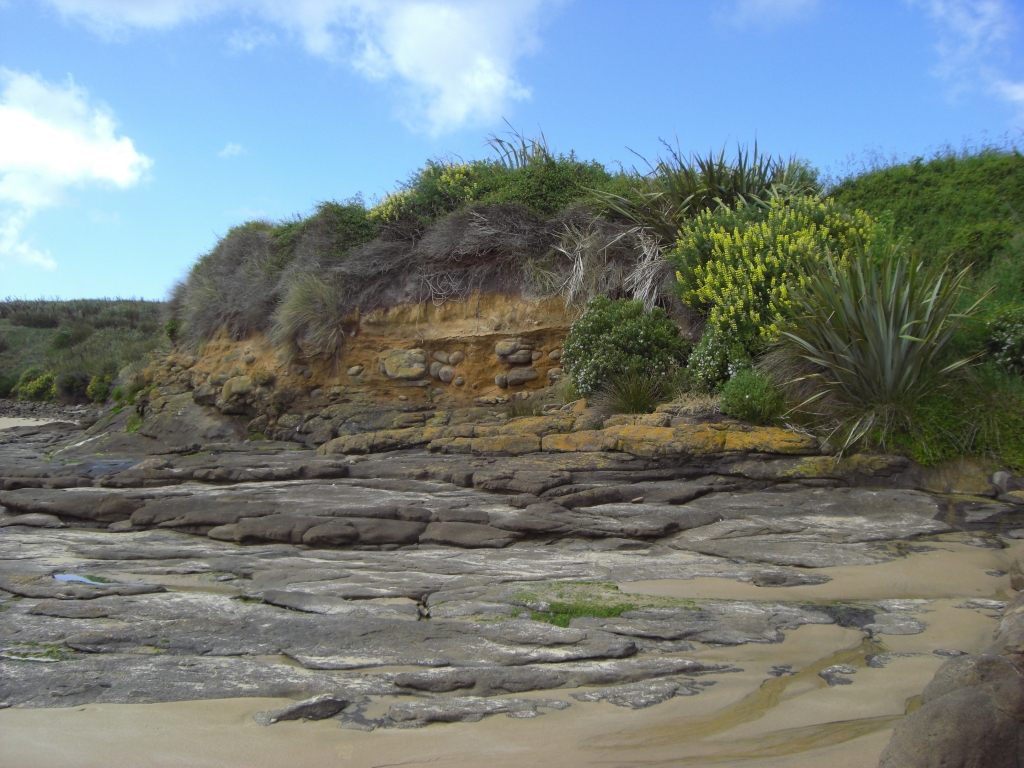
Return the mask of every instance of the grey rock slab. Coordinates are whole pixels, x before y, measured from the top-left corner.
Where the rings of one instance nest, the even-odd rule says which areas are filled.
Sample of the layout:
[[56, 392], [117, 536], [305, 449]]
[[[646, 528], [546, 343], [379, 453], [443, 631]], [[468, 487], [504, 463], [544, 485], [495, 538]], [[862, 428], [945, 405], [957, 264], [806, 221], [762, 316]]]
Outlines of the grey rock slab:
[[893, 555], [883, 549], [863, 544], [830, 544], [813, 537], [808, 540], [802, 540], [795, 535], [785, 536], [780, 535], [750, 536], [732, 539], [707, 539], [695, 541], [686, 538], [685, 534], [664, 542], [667, 546], [740, 561], [812, 568], [873, 565], [895, 559]]
[[59, 517], [50, 514], [36, 513], [30, 513], [19, 515], [5, 515], [0, 518], [0, 527], [18, 526], [22, 526], [38, 528], [64, 528], [68, 525], [61, 521]]
[[419, 537], [419, 543], [447, 545], [462, 547], [476, 548], [480, 547], [499, 548], [505, 547], [522, 537], [520, 534], [486, 525], [467, 522], [435, 522], [427, 525], [425, 530]]
[[881, 635], [908, 635], [919, 634], [927, 628], [926, 624], [915, 617], [905, 614], [878, 614], [873, 622], [864, 626], [863, 630], [869, 632], [872, 636]]
[[723, 519], [736, 519], [753, 517], [800, 517], [807, 515], [830, 517], [859, 516], [874, 520], [874, 525], [885, 525], [885, 518], [894, 514], [901, 520], [906, 516], [933, 519], [940, 511], [938, 504], [931, 496], [917, 491], [857, 488], [806, 488], [785, 493], [769, 492], [729, 493], [716, 493], [702, 497], [688, 504], [690, 508], [708, 510]]
[[853, 680], [848, 676], [854, 674], [858, 671], [857, 667], [846, 665], [833, 665], [820, 671], [818, 676], [825, 680], [829, 686], [844, 685], [852, 684]]
[[135, 497], [102, 489], [82, 488], [70, 493], [68, 489], [57, 490], [37, 489], [23, 489], [0, 492], [0, 504], [10, 510], [24, 514], [35, 513], [108, 522], [128, 519], [135, 510], [142, 506], [145, 500]]
[[724, 666], [703, 663], [689, 659], [667, 658], [638, 658], [621, 660], [590, 662], [568, 662], [559, 664], [527, 665], [515, 667], [473, 667], [443, 668], [414, 672], [400, 673], [393, 678], [397, 687], [442, 694], [457, 690], [469, 690], [476, 695], [494, 695], [561, 688], [575, 688], [585, 686], [619, 684], [678, 674], [731, 670]]
[[443, 698], [426, 699], [392, 705], [388, 711], [387, 717], [394, 725], [402, 727], [418, 727], [434, 722], [477, 722], [488, 715], [502, 714], [516, 718], [531, 718], [543, 714], [539, 708], [562, 710], [571, 706], [568, 702], [550, 699], [492, 699], [481, 697], [447, 697]]
[[164, 655], [124, 655], [88, 654], [55, 664], [39, 664], [0, 660], [0, 699], [14, 706], [36, 707], [70, 707], [93, 703], [149, 703], [245, 697], [278, 697], [311, 696], [324, 693], [338, 693], [339, 683], [333, 676], [313, 673], [284, 664], [265, 663], [242, 657], [187, 657]]
[[264, 602], [281, 607], [303, 612], [320, 614], [343, 615], [355, 618], [376, 617], [418, 620], [420, 616], [416, 603], [407, 599], [398, 599], [385, 601], [367, 600], [349, 600], [328, 596], [283, 590], [266, 590], [261, 594]]
[[570, 627], [593, 628], [629, 637], [663, 640], [688, 640], [726, 645], [736, 645], [751, 642], [781, 642], [784, 638], [783, 630], [792, 630], [807, 624], [831, 624], [836, 620], [824, 611], [792, 604], [744, 602], [738, 601], [701, 601], [698, 608], [643, 608], [624, 612], [617, 618], [580, 617], [570, 621]]
[[122, 584], [108, 583], [98, 584], [61, 581], [56, 579], [51, 575], [42, 575], [24, 576], [8, 573], [0, 573], [0, 589], [22, 597], [39, 598], [52, 598], [66, 600], [86, 600], [113, 595], [137, 595], [164, 592], [165, 588], [159, 585], [141, 584]]
[[333, 694], [324, 694], [291, 704], [281, 709], [269, 711], [261, 711], [254, 715], [254, 719], [259, 725], [268, 726], [282, 721], [302, 719], [307, 720], [320, 720], [332, 717], [352, 703], [349, 699], [341, 698]]
[[706, 684], [690, 680], [668, 679], [656, 679], [615, 686], [598, 690], [570, 694], [575, 700], [583, 702], [595, 702], [606, 701], [616, 706], [638, 709], [646, 708], [663, 702], [677, 696], [690, 696], [698, 694]]

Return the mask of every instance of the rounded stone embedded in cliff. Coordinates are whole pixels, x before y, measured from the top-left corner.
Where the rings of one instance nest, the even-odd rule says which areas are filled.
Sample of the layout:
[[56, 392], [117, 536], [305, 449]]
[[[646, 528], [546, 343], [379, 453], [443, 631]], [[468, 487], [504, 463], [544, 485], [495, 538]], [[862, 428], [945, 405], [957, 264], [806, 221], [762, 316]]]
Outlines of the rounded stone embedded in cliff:
[[500, 357], [511, 355], [522, 349], [533, 350], [533, 344], [521, 338], [512, 338], [499, 341], [495, 346], [495, 354]]
[[355, 365], [350, 367], [347, 371], [347, 375], [353, 377], [358, 376], [363, 373], [364, 369], [364, 365]]
[[508, 382], [506, 376], [502, 374], [495, 375], [495, 384], [500, 388], [505, 388], [508, 386]]
[[436, 361], [431, 362], [429, 368], [429, 375], [433, 378], [439, 378], [439, 373], [442, 368], [442, 362]]
[[562, 369], [556, 367], [548, 370], [547, 375], [548, 379], [553, 382], [558, 380], [562, 374]]
[[381, 361], [382, 372], [391, 379], [398, 380], [417, 380], [426, 375], [428, 369], [425, 356], [420, 350], [390, 350]]
[[440, 367], [438, 371], [437, 376], [442, 382], [449, 383], [453, 381], [456, 373], [455, 369], [449, 365], [445, 365]]
[[454, 378], [453, 385], [460, 387], [465, 384], [465, 378], [461, 376]]
[[507, 362], [514, 365], [520, 365], [528, 363], [532, 361], [532, 352], [528, 349], [521, 349], [506, 356]]
[[441, 351], [435, 351], [432, 356], [434, 360], [442, 364], [448, 364], [450, 361], [450, 357], [447, 352]]
[[512, 368], [506, 375], [507, 386], [517, 386], [536, 379], [540, 376], [536, 369], [530, 366]]
[[560, 360], [561, 356], [562, 356], [562, 352], [561, 348], [557, 348], [548, 353], [548, 357], [552, 360], [556, 361]]
[[460, 350], [453, 352], [448, 355], [448, 364], [453, 366], [457, 365], [462, 362], [466, 358], [465, 353]]

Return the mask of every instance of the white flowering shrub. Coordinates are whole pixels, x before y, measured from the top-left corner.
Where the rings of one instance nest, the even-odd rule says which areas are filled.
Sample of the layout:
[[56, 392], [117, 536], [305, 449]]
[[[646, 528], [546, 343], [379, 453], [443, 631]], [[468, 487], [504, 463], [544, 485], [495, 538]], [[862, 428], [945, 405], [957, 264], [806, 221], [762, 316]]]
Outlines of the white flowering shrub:
[[691, 346], [682, 336], [679, 328], [661, 308], [647, 312], [642, 301], [612, 300], [602, 296], [591, 300], [582, 316], [574, 322], [563, 347], [562, 365], [583, 397], [590, 397], [602, 389], [610, 378], [627, 374], [641, 374], [667, 377], [687, 362]]

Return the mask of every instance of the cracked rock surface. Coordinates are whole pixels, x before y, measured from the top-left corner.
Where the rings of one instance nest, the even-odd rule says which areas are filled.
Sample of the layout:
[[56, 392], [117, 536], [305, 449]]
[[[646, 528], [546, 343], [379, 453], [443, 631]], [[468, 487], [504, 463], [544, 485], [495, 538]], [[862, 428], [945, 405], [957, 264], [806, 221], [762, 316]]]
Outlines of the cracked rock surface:
[[[910, 586], [868, 597], [836, 598], [832, 580], [884, 569], [955, 546], [996, 559], [984, 567], [1009, 583], [1005, 531], [1018, 529], [1020, 507], [982, 499], [973, 505], [881, 479], [863, 486], [793, 481], [793, 459], [748, 455], [669, 460], [624, 454], [560, 453], [497, 457], [431, 452], [421, 448], [357, 457], [324, 455], [271, 443], [140, 455], [128, 437], [101, 455], [74, 424], [0, 431], [0, 703], [17, 710], [222, 699], [281, 698], [294, 703], [257, 713], [257, 722], [330, 719], [355, 732], [476, 721], [496, 715], [548, 721], [567, 707], [653, 711], [709, 698], [735, 680], [755, 678], [752, 686], [801, 684], [819, 690], [856, 689], [902, 665], [931, 663], [935, 669], [954, 650], [948, 637], [933, 648], [903, 646], [935, 630], [936, 616], [954, 612], [965, 621], [995, 622], [1008, 603], [993, 591], [944, 604], [945, 596], [917, 595]], [[848, 639], [802, 661], [785, 655], [752, 669], [749, 648], [784, 649], [792, 638], [826, 630]]]

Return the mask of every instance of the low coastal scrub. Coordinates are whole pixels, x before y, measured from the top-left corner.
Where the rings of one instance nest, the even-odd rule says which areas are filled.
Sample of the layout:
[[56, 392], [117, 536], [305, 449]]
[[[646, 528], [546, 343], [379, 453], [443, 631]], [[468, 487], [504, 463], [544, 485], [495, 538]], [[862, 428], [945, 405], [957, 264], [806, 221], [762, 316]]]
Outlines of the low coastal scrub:
[[486, 160], [432, 159], [390, 194], [369, 204], [360, 198], [319, 203], [310, 215], [277, 222], [252, 221], [233, 228], [194, 264], [165, 307], [149, 302], [0, 302], [0, 396], [131, 401], [138, 378], [129, 380], [125, 367], [172, 344], [195, 349], [221, 334], [239, 340], [260, 331], [295, 358], [336, 360], [363, 314], [407, 303], [464, 299], [478, 292], [506, 292], [532, 299], [559, 295], [577, 318], [562, 348], [566, 399], [585, 397], [611, 411], [647, 414], [667, 399], [685, 397], [752, 423], [800, 424], [845, 450], [873, 448], [902, 452], [925, 464], [965, 455], [989, 457], [1014, 468], [1024, 467], [1024, 190], [1024, 159], [1014, 147], [993, 147], [868, 168], [838, 181], [823, 180], [809, 164], [744, 148], [689, 155], [670, 147], [645, 170], [619, 169], [552, 151], [542, 136], [533, 140], [514, 133], [488, 139], [493, 155]]
[[0, 397], [13, 397], [28, 400], [61, 400], [67, 402], [104, 401], [110, 384], [126, 366], [141, 361], [165, 344], [162, 328], [164, 307], [162, 303], [137, 300], [80, 300], [68, 301], [46, 300], [30, 301], [9, 299], [0, 302], [0, 337], [7, 341], [6, 347], [0, 345]]

